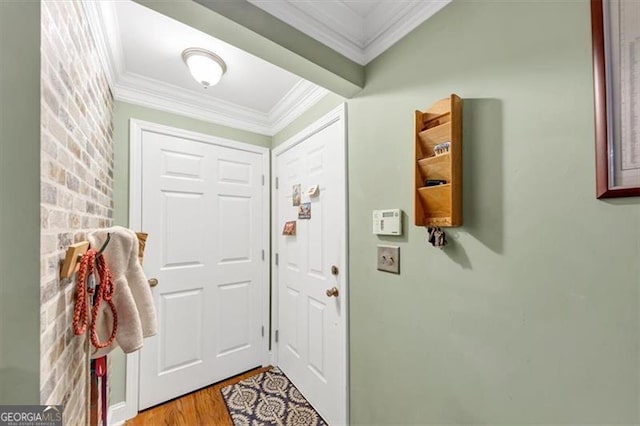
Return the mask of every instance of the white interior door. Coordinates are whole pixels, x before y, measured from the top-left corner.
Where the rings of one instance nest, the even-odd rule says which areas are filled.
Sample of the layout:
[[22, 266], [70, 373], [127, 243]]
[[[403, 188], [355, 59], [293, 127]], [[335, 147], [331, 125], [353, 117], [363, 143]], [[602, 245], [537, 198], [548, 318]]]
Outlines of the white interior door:
[[[329, 424], [335, 425], [347, 423], [347, 350], [346, 197], [344, 108], [341, 107], [274, 152], [274, 167], [277, 179], [274, 222], [274, 247], [279, 257], [274, 274], [278, 297], [276, 321], [278, 330], [277, 359], [278, 365]], [[311, 219], [298, 219], [298, 208], [293, 205], [293, 185], [300, 185], [302, 190], [302, 203], [309, 202], [311, 206]], [[297, 221], [296, 236], [283, 236], [282, 230], [286, 221]], [[307, 189], [319, 184], [319, 195], [306, 197]], [[335, 288], [339, 294], [330, 296], [326, 292]]]
[[268, 284], [263, 250], [268, 237], [265, 218], [268, 204], [263, 176], [266, 154], [238, 147], [218, 145], [216, 140], [160, 126], [141, 130], [141, 229], [149, 234], [145, 251], [144, 266], [147, 277], [158, 279], [158, 285], [152, 289], [159, 322], [159, 334], [146, 340], [140, 356], [140, 381], [139, 408], [144, 409], [261, 365], [266, 347], [264, 331], [268, 300], [265, 295]]

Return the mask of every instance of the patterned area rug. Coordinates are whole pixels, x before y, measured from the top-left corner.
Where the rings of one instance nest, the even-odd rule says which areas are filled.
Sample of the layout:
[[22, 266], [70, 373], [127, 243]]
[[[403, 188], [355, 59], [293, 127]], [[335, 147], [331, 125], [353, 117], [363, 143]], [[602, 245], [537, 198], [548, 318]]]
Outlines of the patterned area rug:
[[268, 426], [272, 425], [283, 426], [327, 426], [327, 424], [283, 373], [276, 367], [270, 370], [243, 380], [236, 384], [220, 389], [235, 426]]

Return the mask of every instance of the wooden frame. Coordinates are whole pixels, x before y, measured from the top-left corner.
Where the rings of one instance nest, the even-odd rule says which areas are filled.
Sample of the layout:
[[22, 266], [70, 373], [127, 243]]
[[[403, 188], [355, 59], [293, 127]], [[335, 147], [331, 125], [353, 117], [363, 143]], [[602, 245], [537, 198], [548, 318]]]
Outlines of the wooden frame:
[[610, 126], [615, 125], [609, 122], [609, 113], [612, 106], [608, 104], [608, 97], [607, 54], [605, 46], [606, 34], [605, 16], [603, 6], [603, 0], [591, 0], [592, 47], [593, 55], [595, 116], [596, 166], [596, 198], [607, 198], [640, 196], [640, 186], [618, 187], [612, 187], [610, 176], [614, 171], [615, 163], [609, 159], [613, 159], [613, 151], [610, 138]]

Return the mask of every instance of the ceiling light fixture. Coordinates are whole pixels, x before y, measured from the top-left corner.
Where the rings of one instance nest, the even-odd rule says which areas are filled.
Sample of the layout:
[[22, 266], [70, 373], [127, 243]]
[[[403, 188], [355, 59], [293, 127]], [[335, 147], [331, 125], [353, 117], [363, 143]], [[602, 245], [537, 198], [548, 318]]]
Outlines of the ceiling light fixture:
[[205, 89], [218, 83], [227, 69], [225, 62], [217, 55], [207, 50], [199, 48], [188, 48], [182, 52], [182, 57], [190, 72], [194, 79], [204, 87]]

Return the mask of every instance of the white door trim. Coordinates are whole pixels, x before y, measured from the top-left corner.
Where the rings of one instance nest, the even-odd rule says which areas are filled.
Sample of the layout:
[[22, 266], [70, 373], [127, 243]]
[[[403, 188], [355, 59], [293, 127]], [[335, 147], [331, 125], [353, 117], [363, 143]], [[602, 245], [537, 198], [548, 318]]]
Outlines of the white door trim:
[[[271, 193], [275, 194], [277, 190], [276, 185], [276, 177], [278, 176], [277, 159], [279, 155], [295, 146], [329, 126], [337, 122], [341, 123], [343, 136], [342, 141], [337, 141], [343, 145], [342, 149], [343, 157], [335, 161], [342, 161], [344, 169], [345, 216], [344, 221], [345, 244], [341, 249], [341, 255], [345, 260], [344, 270], [345, 284], [340, 296], [344, 301], [345, 313], [343, 317], [345, 342], [344, 341], [345, 352], [342, 357], [344, 362], [345, 380], [345, 409], [346, 417], [341, 424], [349, 425], [349, 309], [349, 274], [348, 267], [349, 263], [348, 254], [348, 191], [347, 158], [347, 130], [346, 103], [343, 103], [330, 112], [272, 150], [271, 161], [272, 179]], [[277, 206], [272, 198], [273, 211], [272, 218], [272, 246], [271, 251], [274, 255], [272, 266], [272, 284], [271, 289], [272, 313], [271, 318], [272, 330], [278, 330], [278, 269], [275, 262], [275, 253], [278, 253], [278, 238], [274, 238], [281, 232], [282, 224], [278, 223]], [[274, 342], [272, 346], [272, 361], [275, 366], [278, 362], [278, 347], [275, 343], [275, 336], [272, 331], [272, 338]]]
[[[149, 131], [192, 140], [199, 142], [260, 154], [266, 182], [263, 186], [263, 208], [262, 217], [263, 229], [269, 229], [270, 215], [270, 187], [266, 183], [269, 178], [269, 149], [267, 148], [233, 140], [199, 133], [155, 123], [136, 119], [130, 119], [129, 138], [130, 143], [129, 152], [130, 156], [129, 161], [130, 170], [129, 181], [129, 228], [139, 230], [142, 225], [142, 135], [144, 131]], [[113, 414], [114, 423], [127, 420], [136, 416], [138, 412], [139, 390], [139, 352], [126, 355], [126, 379], [124, 408], [120, 403], [113, 406], [109, 409]], [[263, 311], [261, 316], [267, 333], [269, 322], [269, 290], [268, 285], [264, 285], [261, 292]], [[265, 259], [262, 272], [266, 282], [269, 275], [269, 264], [270, 254], [269, 233], [265, 232], [263, 238], [262, 245], [265, 251]], [[269, 338], [264, 338], [262, 349], [262, 364], [267, 365], [271, 360], [269, 349]]]

